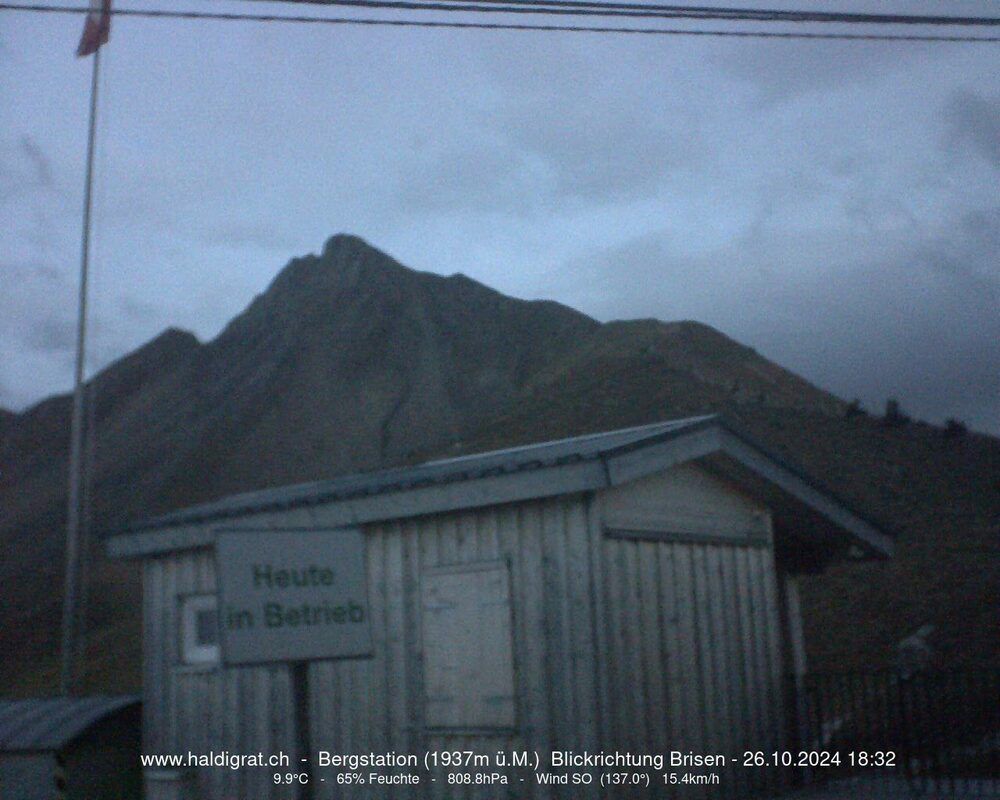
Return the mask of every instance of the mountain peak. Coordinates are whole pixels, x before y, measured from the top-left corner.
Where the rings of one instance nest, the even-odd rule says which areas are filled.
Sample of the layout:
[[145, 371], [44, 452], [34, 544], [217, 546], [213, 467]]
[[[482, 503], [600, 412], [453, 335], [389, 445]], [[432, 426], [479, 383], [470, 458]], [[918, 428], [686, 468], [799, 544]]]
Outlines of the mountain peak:
[[321, 258], [335, 258], [357, 254], [374, 254], [386, 258], [385, 254], [357, 235], [346, 233], [337, 233], [327, 240], [322, 250]]
[[390, 275], [397, 276], [409, 271], [391, 257], [359, 237], [351, 234], [339, 233], [329, 238], [318, 255], [310, 254], [294, 258], [279, 272], [264, 295], [317, 299], [337, 294], [341, 290], [358, 288], [360, 284]]
[[411, 273], [416, 271], [401, 264], [385, 252], [370, 244], [362, 238], [353, 234], [339, 233], [328, 239], [318, 257], [309, 257], [310, 264], [321, 265], [326, 275], [336, 275], [338, 282], [346, 281], [352, 284], [364, 275], [370, 277], [387, 273]]

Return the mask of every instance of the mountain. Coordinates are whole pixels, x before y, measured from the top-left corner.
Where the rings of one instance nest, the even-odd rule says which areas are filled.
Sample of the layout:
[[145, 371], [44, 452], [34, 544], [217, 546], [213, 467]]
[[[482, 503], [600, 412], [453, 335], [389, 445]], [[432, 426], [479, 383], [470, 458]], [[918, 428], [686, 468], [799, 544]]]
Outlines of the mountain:
[[[901, 529], [905, 555], [895, 566], [860, 566], [811, 579], [805, 595], [812, 626], [811, 653], [826, 664], [844, 663], [847, 653], [885, 661], [893, 643], [929, 618], [956, 616], [960, 634], [985, 643], [983, 619], [968, 611], [996, 571], [969, 577], [975, 553], [996, 552], [989, 526], [997, 517], [998, 440], [973, 434], [948, 438], [937, 428], [916, 424], [892, 426], [848, 411], [846, 404], [707, 326], [692, 322], [626, 321], [603, 324], [557, 303], [512, 299], [461, 275], [447, 277], [410, 270], [354, 236], [331, 237], [320, 254], [293, 259], [265, 290], [211, 342], [200, 343], [192, 334], [171, 329], [106, 369], [93, 380], [97, 437], [94, 459], [93, 515], [96, 528], [113, 529], [127, 521], [239, 491], [321, 478], [451, 454], [708, 411], [723, 410], [829, 481], [837, 490]], [[54, 678], [60, 584], [70, 397], [61, 395], [0, 422], [0, 584], [16, 587], [0, 612], [0, 649], [19, 654], [0, 665], [0, 684], [19, 692], [41, 689]], [[93, 630], [88, 661], [91, 686], [120, 689], [137, 682], [137, 579], [134, 565], [105, 561], [95, 552], [89, 616]], [[870, 626], [840, 614], [868, 614], [872, 597], [885, 605]], [[931, 584], [955, 602], [922, 602]], [[991, 658], [989, 645], [976, 645], [969, 658]], [[946, 565], [939, 580], [929, 568], [939, 556]], [[914, 602], [894, 601], [898, 589]]]

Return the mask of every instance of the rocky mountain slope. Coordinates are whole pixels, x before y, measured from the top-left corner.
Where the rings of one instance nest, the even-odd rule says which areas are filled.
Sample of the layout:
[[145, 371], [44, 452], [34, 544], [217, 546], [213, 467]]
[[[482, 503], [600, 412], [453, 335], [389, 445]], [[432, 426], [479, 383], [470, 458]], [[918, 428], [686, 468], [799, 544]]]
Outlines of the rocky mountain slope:
[[[415, 461], [422, 458], [715, 410], [736, 416], [874, 513], [903, 526], [905, 558], [886, 570], [860, 566], [812, 581], [806, 593], [811, 623], [817, 631], [832, 624], [837, 631], [811, 640], [813, 654], [828, 664], [886, 658], [892, 644], [936, 609], [945, 617], [984, 599], [997, 572], [979, 566], [983, 552], [995, 554], [1000, 442], [987, 436], [948, 438], [930, 425], [886, 426], [878, 420], [845, 416], [846, 404], [705, 325], [647, 320], [602, 324], [559, 304], [511, 299], [463, 276], [444, 277], [410, 270], [353, 236], [335, 236], [319, 254], [293, 259], [265, 291], [215, 339], [202, 345], [191, 334], [171, 329], [108, 368], [95, 380], [97, 442], [92, 514], [99, 529], [233, 492]], [[0, 422], [0, 577], [5, 601], [0, 612], [0, 649], [19, 655], [0, 664], [0, 683], [9, 694], [43, 689], [53, 679], [61, 574], [69, 398], [63, 395]], [[134, 566], [97, 560], [92, 575], [90, 685], [119, 689], [137, 682], [137, 584]], [[955, 640], [983, 642], [984, 618], [966, 612]], [[997, 655], [979, 643], [964, 655], [980, 659]], [[931, 583], [947, 598], [943, 604], [924, 600]], [[947, 568], [935, 576], [929, 566], [944, 553]], [[872, 614], [878, 618], [861, 627], [849, 614]]]

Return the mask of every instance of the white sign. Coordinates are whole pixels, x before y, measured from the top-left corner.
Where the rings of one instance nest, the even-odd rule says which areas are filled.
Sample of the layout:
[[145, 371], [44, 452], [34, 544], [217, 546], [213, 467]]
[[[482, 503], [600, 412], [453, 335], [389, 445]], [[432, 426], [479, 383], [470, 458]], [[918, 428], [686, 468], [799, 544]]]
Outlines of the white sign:
[[283, 661], [296, 661], [364, 656], [372, 653], [369, 619], [364, 537], [359, 529], [227, 532], [218, 534], [215, 551], [220, 592], [219, 619], [223, 662], [230, 665]]

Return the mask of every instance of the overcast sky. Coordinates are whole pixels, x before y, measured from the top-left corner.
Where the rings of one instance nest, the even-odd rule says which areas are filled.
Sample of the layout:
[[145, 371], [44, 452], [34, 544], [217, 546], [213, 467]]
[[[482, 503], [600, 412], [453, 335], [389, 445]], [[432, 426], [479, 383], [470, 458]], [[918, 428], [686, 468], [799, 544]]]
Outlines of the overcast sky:
[[[982, 430], [1000, 431], [1000, 45], [803, 42], [186, 22], [118, 18], [103, 57], [94, 223], [92, 364], [97, 369], [172, 325], [211, 339], [293, 256], [317, 251], [333, 232], [355, 232], [411, 267], [447, 274], [461, 272], [518, 298], [553, 298], [602, 320], [648, 317], [705, 321], [822, 386], [877, 411], [892, 396], [910, 413], [935, 422], [955, 416]], [[0, 406], [19, 409], [71, 386], [89, 64], [73, 56], [83, 21], [77, 17], [0, 12]], [[825, 9], [996, 14], [995, 2], [823, 3]], [[211, 8], [268, 11], [269, 5], [214, 2]], [[130, 7], [179, 6], [135, 1]]]

